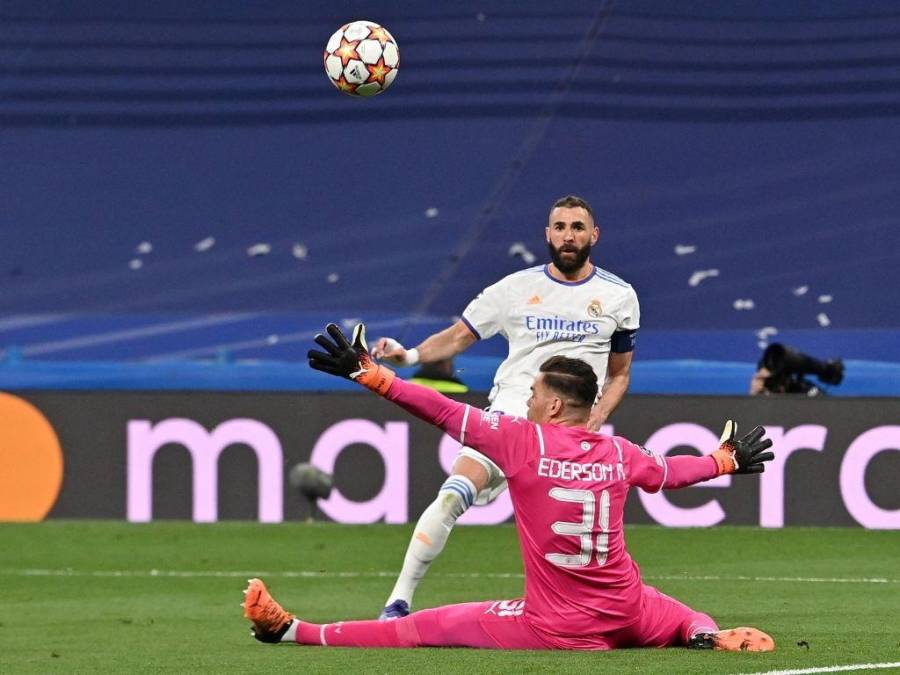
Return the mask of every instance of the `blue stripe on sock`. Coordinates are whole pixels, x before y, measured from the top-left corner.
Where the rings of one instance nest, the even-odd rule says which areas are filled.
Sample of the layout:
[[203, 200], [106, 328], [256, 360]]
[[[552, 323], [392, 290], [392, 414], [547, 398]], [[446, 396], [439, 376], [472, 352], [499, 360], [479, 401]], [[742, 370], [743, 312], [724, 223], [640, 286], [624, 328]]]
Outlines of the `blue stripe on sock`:
[[457, 478], [449, 478], [445, 481], [444, 485], [449, 484], [457, 484], [463, 486], [466, 490], [470, 490], [469, 483], [463, 479]]
[[451, 483], [445, 483], [441, 489], [447, 489], [454, 490], [462, 496], [467, 507], [472, 505], [474, 501], [474, 496], [470, 488], [465, 483], [459, 482], [453, 482]]
[[454, 485], [462, 489], [473, 499], [475, 495], [470, 485], [466, 482], [462, 480], [458, 479], [448, 479], [443, 485]]
[[447, 478], [444, 484], [457, 484], [463, 487], [469, 492], [473, 492], [473, 487], [468, 480], [461, 477], [454, 477], [456, 476]]
[[463, 501], [468, 508], [474, 503], [475, 496], [472, 491], [471, 487], [464, 481], [457, 479], [449, 479], [442, 485], [441, 490], [446, 489], [454, 490], [463, 497]]
[[460, 489], [456, 487], [452, 486], [446, 486], [441, 489], [441, 491], [450, 491], [455, 493], [459, 495], [467, 507], [471, 505], [468, 501], [468, 495]]

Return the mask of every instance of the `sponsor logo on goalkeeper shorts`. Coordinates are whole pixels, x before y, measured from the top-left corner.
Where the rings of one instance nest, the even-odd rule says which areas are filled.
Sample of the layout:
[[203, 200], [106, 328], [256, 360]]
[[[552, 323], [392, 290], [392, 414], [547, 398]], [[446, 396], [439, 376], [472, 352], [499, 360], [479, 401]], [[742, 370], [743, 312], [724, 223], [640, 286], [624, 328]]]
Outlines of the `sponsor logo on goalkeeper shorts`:
[[485, 612], [485, 614], [493, 614], [500, 617], [517, 616], [521, 616], [524, 612], [525, 600], [508, 600], [494, 602]]

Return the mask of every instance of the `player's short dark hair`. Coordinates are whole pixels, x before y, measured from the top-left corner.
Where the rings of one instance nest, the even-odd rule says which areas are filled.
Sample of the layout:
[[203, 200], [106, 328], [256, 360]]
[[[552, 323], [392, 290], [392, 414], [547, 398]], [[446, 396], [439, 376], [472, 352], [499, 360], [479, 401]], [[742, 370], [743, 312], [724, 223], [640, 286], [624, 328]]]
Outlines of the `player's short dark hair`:
[[595, 219], [593, 210], [586, 200], [580, 197], [573, 195], [568, 195], [559, 199], [552, 205], [551, 210], [558, 208], [582, 208], [589, 213], [592, 219]]
[[539, 368], [540, 372], [544, 373], [544, 383], [556, 393], [578, 407], [590, 407], [594, 404], [598, 391], [598, 384], [597, 377], [591, 366], [581, 359], [575, 359], [562, 356], [554, 356], [545, 361]]

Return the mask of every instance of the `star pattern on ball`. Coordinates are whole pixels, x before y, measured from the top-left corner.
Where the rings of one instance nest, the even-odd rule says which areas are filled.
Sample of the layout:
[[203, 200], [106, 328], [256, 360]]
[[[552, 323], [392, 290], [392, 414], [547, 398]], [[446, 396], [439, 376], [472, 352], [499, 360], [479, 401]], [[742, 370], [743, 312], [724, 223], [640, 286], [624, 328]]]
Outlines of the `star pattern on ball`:
[[323, 57], [326, 75], [335, 88], [345, 94], [369, 97], [382, 92], [391, 85], [399, 66], [399, 49], [392, 34], [382, 26], [366, 21], [358, 21], [345, 24], [328, 39]]
[[357, 85], [351, 83], [346, 80], [342, 74], [339, 79], [333, 81], [334, 85], [342, 92], [351, 93], [355, 92]]
[[334, 54], [340, 57], [342, 62], [342, 66], [346, 67], [349, 61], [354, 59], [359, 61], [360, 57], [356, 49], [359, 43], [359, 41], [348, 42], [345, 38], [341, 37], [341, 45], [335, 50]]
[[382, 47], [389, 41], [393, 40], [392, 36], [383, 28], [381, 26], [377, 26], [370, 29], [369, 39], [377, 39], [380, 43]]
[[369, 72], [369, 76], [366, 82], [378, 82], [383, 88], [385, 85], [385, 80], [386, 76], [391, 70], [390, 66], [385, 65], [384, 59], [382, 56], [377, 63], [366, 66]]

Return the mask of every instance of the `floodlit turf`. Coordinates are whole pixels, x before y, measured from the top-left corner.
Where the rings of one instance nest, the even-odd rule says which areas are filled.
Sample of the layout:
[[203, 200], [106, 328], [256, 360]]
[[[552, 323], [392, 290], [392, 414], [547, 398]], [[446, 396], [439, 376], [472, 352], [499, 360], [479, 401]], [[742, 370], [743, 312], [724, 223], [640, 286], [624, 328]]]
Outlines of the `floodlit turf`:
[[[247, 575], [257, 574], [266, 580], [276, 598], [302, 617], [316, 622], [376, 616], [401, 562], [410, 527], [232, 523], [201, 525], [170, 523], [58, 522], [0, 525], [0, 673], [296, 672], [540, 673], [745, 673], [777, 669], [900, 661], [900, 533], [843, 529], [764, 530], [745, 528], [678, 530], [632, 526], [628, 543], [648, 582], [715, 617], [722, 626], [755, 625], [774, 635], [779, 647], [775, 654], [743, 654], [644, 649], [603, 653], [501, 652], [456, 649], [360, 650], [261, 645], [250, 638], [239, 605]], [[459, 527], [416, 598], [418, 607], [471, 600], [515, 598], [522, 591], [521, 566], [513, 527]], [[317, 576], [289, 576], [288, 572], [322, 573]]]

